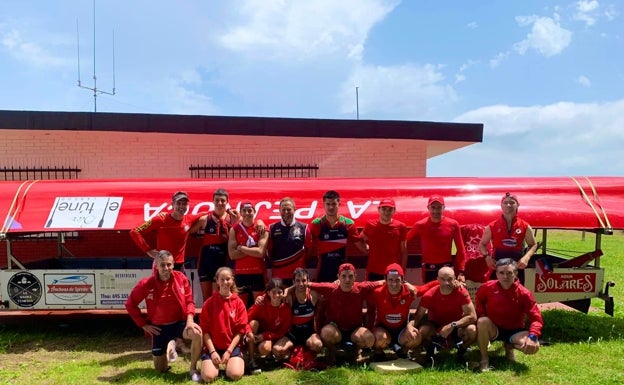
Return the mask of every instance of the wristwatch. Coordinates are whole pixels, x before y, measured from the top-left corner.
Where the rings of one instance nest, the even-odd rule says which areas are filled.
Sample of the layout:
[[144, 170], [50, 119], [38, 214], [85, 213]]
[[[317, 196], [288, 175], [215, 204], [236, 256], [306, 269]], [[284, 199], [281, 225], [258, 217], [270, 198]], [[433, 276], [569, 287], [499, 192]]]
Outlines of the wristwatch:
[[538, 338], [535, 334], [531, 333], [528, 336], [529, 339], [534, 342], [538, 342]]
[[453, 329], [457, 328], [457, 322], [451, 322], [451, 326]]

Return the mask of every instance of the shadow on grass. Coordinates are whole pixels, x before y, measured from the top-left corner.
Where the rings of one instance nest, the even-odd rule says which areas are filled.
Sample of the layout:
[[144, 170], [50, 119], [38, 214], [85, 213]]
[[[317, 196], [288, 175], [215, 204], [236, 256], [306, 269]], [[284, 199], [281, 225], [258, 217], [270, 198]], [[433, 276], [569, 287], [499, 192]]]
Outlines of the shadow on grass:
[[125, 354], [123, 355], [119, 355], [112, 359], [106, 360], [101, 361], [101, 365], [106, 366], [122, 367], [127, 365], [131, 362], [141, 361], [145, 361], [149, 360], [151, 363], [152, 357], [151, 352], [147, 351], [142, 353], [138, 352]]
[[542, 333], [544, 341], [548, 343], [583, 342], [594, 340], [621, 340], [624, 336], [624, 319], [611, 317], [606, 315], [593, 313], [585, 314], [580, 312], [563, 310], [551, 310], [543, 312], [544, 326]]
[[190, 383], [189, 372], [181, 372], [177, 373], [175, 372], [159, 373], [151, 368], [136, 368], [134, 369], [128, 369], [128, 370], [118, 374], [110, 376], [99, 376], [98, 381], [118, 384], [123, 383], [127, 383], [132, 384], [138, 382], [138, 380], [146, 380], [150, 382], [175, 383]]

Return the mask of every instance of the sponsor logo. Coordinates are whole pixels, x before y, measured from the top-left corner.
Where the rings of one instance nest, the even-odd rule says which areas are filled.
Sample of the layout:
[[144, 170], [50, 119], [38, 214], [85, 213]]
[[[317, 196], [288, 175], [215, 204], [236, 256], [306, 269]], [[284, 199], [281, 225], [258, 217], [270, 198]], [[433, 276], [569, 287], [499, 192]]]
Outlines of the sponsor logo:
[[114, 228], [121, 206], [123, 197], [57, 197], [46, 221], [45, 228]]
[[7, 289], [9, 297], [13, 303], [20, 307], [32, 307], [38, 303], [42, 296], [42, 284], [36, 276], [28, 272], [18, 272], [12, 276], [9, 280]]
[[596, 285], [596, 273], [545, 273], [541, 275], [536, 273], [535, 277], [535, 292], [540, 293], [569, 292], [588, 293], [594, 292]]

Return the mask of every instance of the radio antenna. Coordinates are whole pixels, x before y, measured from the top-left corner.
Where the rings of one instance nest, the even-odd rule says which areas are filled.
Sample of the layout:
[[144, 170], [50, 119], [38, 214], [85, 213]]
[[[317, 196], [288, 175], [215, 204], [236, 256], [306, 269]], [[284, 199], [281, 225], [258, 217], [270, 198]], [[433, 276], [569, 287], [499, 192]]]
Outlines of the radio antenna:
[[112, 65], [113, 69], [113, 85], [112, 92], [102, 90], [97, 88], [96, 63], [96, 23], [95, 0], [93, 0], [93, 87], [89, 87], [82, 85], [80, 71], [80, 52], [78, 20], [77, 21], [77, 39], [78, 61], [78, 87], [92, 91], [94, 100], [94, 112], [97, 112], [97, 98], [98, 94], [105, 94], [114, 96], [116, 91], [115, 88], [115, 42], [114, 29], [113, 32], [113, 46], [112, 57], [113, 61]]

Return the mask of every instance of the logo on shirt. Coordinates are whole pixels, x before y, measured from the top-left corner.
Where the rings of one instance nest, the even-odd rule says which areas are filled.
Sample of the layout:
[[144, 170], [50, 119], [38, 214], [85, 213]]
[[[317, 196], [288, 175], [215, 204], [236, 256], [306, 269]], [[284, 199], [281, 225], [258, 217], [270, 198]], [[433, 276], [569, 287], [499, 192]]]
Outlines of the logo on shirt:
[[234, 319], [236, 315], [236, 311], [235, 310], [231, 310], [230, 313], [230, 318]]
[[517, 246], [517, 240], [513, 238], [507, 238], [502, 240], [502, 244], [507, 247], [513, 247]]
[[522, 230], [519, 228], [515, 230], [516, 235], [517, 234], [521, 234]]

